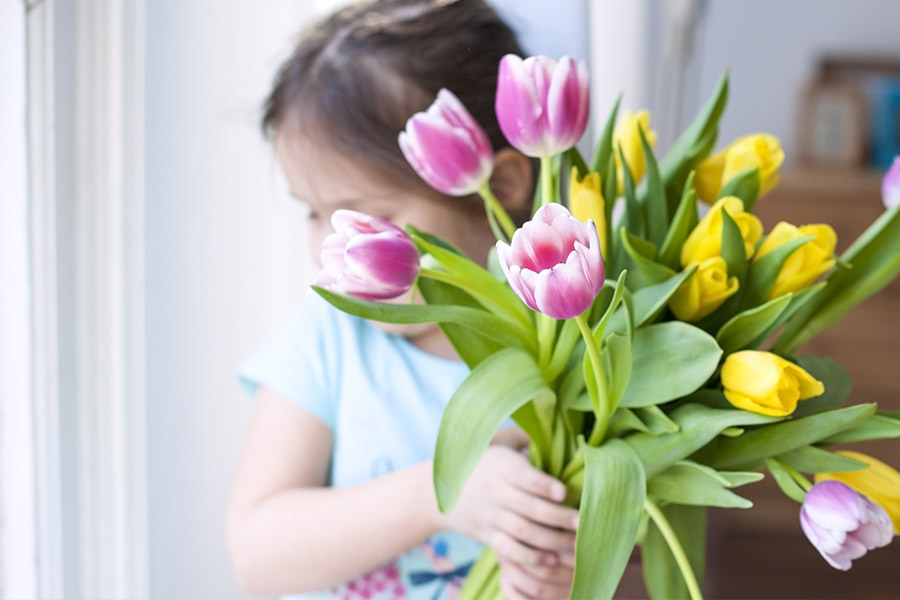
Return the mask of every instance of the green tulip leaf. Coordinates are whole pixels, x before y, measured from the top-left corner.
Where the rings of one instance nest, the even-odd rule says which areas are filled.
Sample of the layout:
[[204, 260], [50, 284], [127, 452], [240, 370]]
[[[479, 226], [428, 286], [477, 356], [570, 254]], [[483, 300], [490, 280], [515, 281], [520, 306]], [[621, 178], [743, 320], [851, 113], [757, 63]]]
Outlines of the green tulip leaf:
[[806, 492], [800, 486], [790, 473], [780, 461], [774, 458], [765, 458], [765, 465], [772, 475], [777, 485], [785, 495], [799, 503], [803, 503], [805, 498]]
[[630, 381], [632, 365], [631, 341], [625, 334], [613, 333], [606, 338], [605, 352], [603, 354], [603, 358], [608, 377], [610, 401], [614, 407], [618, 405]]
[[[665, 309], [670, 299], [684, 282], [693, 275], [697, 267], [693, 266], [675, 274], [663, 282], [641, 288], [632, 294], [634, 313], [634, 327], [639, 328], [651, 323], [656, 320]], [[614, 313], [607, 327], [607, 331], [614, 332], [622, 332], [626, 330], [624, 310], [620, 310]]]
[[689, 172], [707, 156], [715, 144], [718, 132], [718, 123], [727, 103], [728, 93], [728, 75], [726, 71], [721, 77], [713, 94], [694, 119], [677, 140], [659, 164], [661, 175], [667, 190], [667, 196], [673, 205], [669, 207], [670, 214], [674, 213], [674, 204], [682, 191]]
[[609, 423], [607, 430], [607, 438], [619, 437], [626, 433], [635, 431], [647, 433], [651, 433], [651, 431], [647, 426], [642, 419], [638, 417], [634, 411], [620, 406], [614, 413]]
[[646, 179], [644, 184], [647, 188], [644, 193], [639, 193], [638, 197], [644, 204], [644, 210], [647, 220], [647, 234], [650, 241], [658, 248], [663, 242], [668, 228], [669, 215], [664, 186], [659, 171], [658, 165], [652, 149], [641, 126], [639, 125], [638, 130], [645, 162]]
[[[613, 155], [613, 142], [614, 130], [618, 112], [623, 94], [619, 94], [608, 116], [596, 147], [595, 153], [593, 158], [592, 171], [602, 173], [609, 160]], [[615, 198], [615, 194], [611, 196], [604, 196], [607, 198]]]
[[763, 473], [755, 471], [718, 471], [718, 474], [729, 482], [728, 487], [733, 488], [761, 481], [764, 477]]
[[[440, 426], [436, 446], [433, 470], [435, 491], [440, 509], [445, 514], [452, 510], [463, 486], [496, 432], [505, 420], [531, 401], [552, 400], [553, 396], [532, 356], [519, 350], [508, 348], [495, 353], [475, 367], [452, 396], [446, 407]], [[515, 377], [502, 376], [514, 372]]]
[[599, 447], [583, 445], [585, 467], [583, 493], [579, 512], [580, 518], [576, 536], [576, 555], [572, 598], [587, 598], [604, 599], [613, 597], [633, 549], [643, 512], [646, 482], [641, 462], [629, 446], [617, 440], [611, 440]]
[[739, 294], [741, 294], [746, 283], [748, 264], [744, 242], [740, 229], [727, 210], [723, 207], [721, 211], [722, 219], [721, 250], [722, 256], [726, 263], [728, 275], [737, 277], [740, 285]]
[[731, 318], [721, 327], [716, 335], [716, 339], [726, 355], [749, 347], [754, 349], [753, 342], [761, 336], [778, 318], [791, 302], [793, 294], [787, 294], [767, 302], [759, 306], [744, 311]]
[[884, 439], [896, 438], [900, 437], [900, 420], [877, 414], [870, 419], [854, 427], [822, 440], [820, 443], [826, 445]]
[[689, 235], [699, 222], [696, 198], [696, 194], [693, 183], [695, 171], [691, 171], [688, 176], [677, 208], [659, 252], [659, 261], [676, 270], [681, 266], [680, 257], [683, 245]]
[[790, 303], [773, 322], [752, 341], [747, 347], [750, 348], [757, 348], [770, 338], [775, 331], [785, 323], [789, 321], [792, 317], [818, 294], [827, 285], [827, 281], [822, 281], [812, 285], [805, 289], [791, 294], [791, 299]]
[[634, 236], [641, 238], [646, 238], [647, 232], [647, 228], [646, 215], [643, 210], [643, 204], [638, 202], [636, 195], [635, 184], [632, 172], [620, 145], [618, 148], [618, 154], [622, 167], [623, 187], [625, 202], [625, 210], [622, 218], [622, 222], [625, 228]]
[[827, 411], [801, 418], [782, 422], [750, 431], [737, 438], [723, 438], [718, 440], [718, 444], [708, 452], [701, 453], [703, 462], [718, 469], [751, 468], [758, 467], [766, 457], [776, 456], [817, 442], [834, 434], [854, 426], [870, 418], [875, 412], [875, 404], [862, 404], [846, 408]]
[[629, 283], [632, 288], [636, 290], [664, 282], [674, 276], [675, 272], [667, 266], [655, 261], [652, 257], [655, 253], [655, 249], [650, 242], [634, 236], [623, 227], [620, 231], [622, 246], [627, 256], [626, 264], [631, 273]]
[[839, 364], [830, 358], [811, 355], [801, 355], [793, 358], [793, 362], [805, 370], [812, 376], [823, 383], [825, 389], [822, 395], [799, 402], [794, 414], [795, 418], [801, 417], [841, 406], [851, 391], [852, 383], [849, 373]]
[[[452, 322], [443, 322], [438, 325], [450, 341], [460, 358], [471, 368], [475, 367], [486, 358], [508, 346], [488, 336], [487, 332]], [[461, 289], [444, 283], [421, 277], [417, 282], [417, 286], [426, 302], [431, 305], [435, 305], [469, 307], [474, 310], [483, 310], [483, 306]]]
[[745, 212], [751, 212], [759, 196], [760, 188], [760, 176], [758, 167], [753, 167], [736, 173], [719, 191], [718, 198], [733, 196], [740, 198], [742, 200]]
[[722, 351], [712, 336], [694, 326], [678, 321], [667, 321], [635, 330], [632, 345], [632, 365], [631, 380], [621, 401], [622, 405], [628, 407], [639, 407], [661, 404], [692, 393], [705, 383], [713, 374], [717, 368]]
[[639, 417], [647, 426], [652, 433], [659, 435], [678, 432], [680, 428], [676, 422], [669, 418], [664, 411], [657, 406], [653, 405], [634, 410]]
[[761, 304], [773, 287], [783, 265], [790, 255], [802, 246], [815, 239], [813, 235], [806, 235], [786, 242], [758, 259], [754, 259], [749, 268], [748, 280], [743, 297], [742, 307], [746, 308]]
[[335, 293], [314, 285], [313, 290], [341, 311], [366, 319], [395, 324], [440, 323], [452, 323], [464, 326], [489, 338], [506, 347], [514, 347], [534, 353], [536, 348], [526, 332], [514, 323], [481, 309], [468, 306], [423, 304], [391, 304], [367, 301]]
[[778, 455], [778, 459], [799, 471], [809, 473], [831, 473], [853, 471], [865, 468], [866, 463], [814, 446], [804, 446], [791, 451]]
[[836, 269], [827, 277], [828, 287], [798, 313], [785, 328], [778, 340], [776, 347], [779, 352], [793, 353], [814, 336], [837, 322], [859, 303], [882, 289], [900, 273], [900, 205], [896, 205], [882, 214], [851, 246], [842, 256], [841, 260], [852, 265], [853, 269]]
[[467, 258], [447, 249], [440, 245], [434, 244], [417, 235], [412, 235], [413, 241], [420, 250], [429, 254], [453, 275], [452, 284], [463, 289], [491, 311], [514, 320], [528, 331], [533, 331], [532, 313], [505, 282], [498, 281], [491, 273]]
[[[686, 599], [690, 596], [680, 570], [665, 540], [653, 521], [648, 524], [647, 533], [641, 545], [644, 581], [651, 598], [658, 600]], [[673, 504], [661, 507], [663, 514], [679, 540], [688, 558], [689, 563], [698, 581], [702, 583], [705, 569], [706, 547], [706, 517], [707, 509], [704, 507]]]
[[723, 431], [732, 427], [741, 427], [774, 423], [781, 419], [737, 409], [718, 409], [691, 402], [682, 405], [671, 412], [669, 416], [680, 428], [677, 433], [660, 435], [641, 433], [632, 434], [623, 438], [636, 452], [641, 458], [648, 477], [653, 477], [678, 461], [683, 460], [708, 444]]
[[647, 490], [649, 495], [669, 503], [699, 506], [713, 506], [727, 508], [751, 508], [753, 503], [729, 490], [730, 481], [720, 476], [714, 469], [689, 461], [680, 461], [649, 480]]

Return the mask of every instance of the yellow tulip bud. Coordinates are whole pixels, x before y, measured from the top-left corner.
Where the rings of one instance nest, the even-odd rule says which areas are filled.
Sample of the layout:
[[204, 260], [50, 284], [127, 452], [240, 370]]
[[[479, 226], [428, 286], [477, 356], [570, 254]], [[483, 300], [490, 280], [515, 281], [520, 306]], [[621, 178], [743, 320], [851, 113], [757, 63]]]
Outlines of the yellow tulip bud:
[[867, 497], [884, 508], [891, 518], [895, 535], [900, 535], [900, 472], [888, 465], [870, 456], [854, 451], [840, 450], [838, 454], [867, 463], [868, 466], [860, 470], [848, 472], [817, 474], [815, 478], [816, 482], [827, 480], [833, 480], [841, 482]]
[[[622, 120], [615, 130], [613, 148], [621, 148], [635, 182], [639, 181], [643, 175], [645, 168], [645, 160], [638, 127], [642, 129], [651, 148], [655, 147], [657, 135], [650, 127], [650, 112], [644, 109], [635, 114], [626, 109]], [[622, 195], [624, 188], [623, 169], [620, 156], [616, 150], [615, 155], [618, 183], [618, 194]]]
[[695, 168], [694, 187], [697, 198], [709, 204], [714, 203], [722, 186], [722, 175], [724, 171], [725, 163], [725, 155], [728, 150], [724, 150], [705, 159]]
[[682, 248], [681, 262], [684, 267], [701, 262], [709, 258], [721, 255], [722, 221], [722, 208], [726, 210], [739, 228], [744, 241], [745, 249], [748, 258], [753, 254], [756, 243], [762, 235], [763, 229], [762, 225], [758, 218], [743, 211], [743, 203], [738, 197], [730, 196], [721, 199], [714, 204], [706, 215], [689, 235]]
[[739, 138], [722, 151], [702, 161], [696, 168], [694, 183], [698, 198], [708, 203], [714, 202], [721, 188], [737, 174], [747, 169], [758, 168], [760, 177], [760, 197], [766, 194], [778, 183], [779, 177], [778, 170], [784, 160], [784, 152], [777, 137], [767, 134], [754, 134]]
[[754, 259], [757, 260], [781, 245], [802, 236], [811, 235], [815, 238], [794, 251], [785, 262], [767, 298], [772, 299], [791, 292], [795, 292], [806, 288], [820, 275], [835, 265], [834, 254], [837, 238], [834, 228], [824, 224], [816, 224], [797, 227], [785, 222], [779, 222], [772, 230], [761, 245]]
[[768, 352], [751, 350], [745, 350], [729, 355], [722, 368], [721, 377], [726, 399], [736, 407], [760, 414], [782, 417], [792, 414], [796, 408], [798, 401], [821, 395], [824, 391], [824, 385], [799, 366], [776, 355]]
[[598, 173], [588, 173], [583, 179], [579, 179], [577, 169], [573, 167], [571, 172], [569, 192], [569, 206], [571, 214], [584, 223], [592, 219], [596, 227], [600, 243], [601, 254], [605, 255], [607, 250], [606, 229], [605, 202], [602, 195], [601, 180]]
[[695, 273], [684, 283], [678, 289], [669, 302], [669, 306], [677, 318], [684, 321], [696, 321], [709, 314], [716, 309], [738, 290], [739, 284], [737, 277], [728, 277], [726, 261], [720, 255], [704, 260], [699, 264]]

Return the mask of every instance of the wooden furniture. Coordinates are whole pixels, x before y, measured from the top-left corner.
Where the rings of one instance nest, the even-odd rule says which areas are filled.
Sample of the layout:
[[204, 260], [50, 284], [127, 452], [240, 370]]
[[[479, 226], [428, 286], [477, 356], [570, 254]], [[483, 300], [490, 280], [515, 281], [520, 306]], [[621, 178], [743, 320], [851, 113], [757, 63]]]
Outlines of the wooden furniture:
[[[707, 598], [764, 599], [900, 599], [900, 539], [857, 560], [849, 572], [839, 572], [828, 565], [806, 539], [798, 523], [799, 505], [782, 494], [768, 475], [765, 481], [736, 490], [756, 504], [751, 510], [711, 509], [709, 515], [707, 569], [703, 590]], [[854, 379], [849, 403], [875, 402], [885, 410], [900, 410], [900, 282], [895, 281], [879, 293], [865, 301], [841, 321], [809, 342], [800, 352], [828, 356], [846, 368]], [[796, 225], [828, 222], [838, 233], [838, 253], [842, 252], [885, 210], [881, 202], [881, 174], [866, 172], [831, 170], [827, 171], [785, 171], [780, 184], [754, 208], [768, 232], [781, 219]], [[900, 469], [900, 439], [852, 445]], [[637, 557], [633, 557], [616, 598], [646, 598]]]
[[[798, 523], [798, 504], [784, 496], [768, 477], [763, 482], [742, 488], [742, 493], [756, 504], [752, 510], [711, 510], [709, 562], [705, 591], [709, 598], [900, 598], [900, 539], [855, 562], [850, 572], [842, 573], [828, 566], [804, 537]], [[849, 403], [874, 402], [885, 410], [900, 410], [900, 282], [894, 281], [879, 293], [865, 301], [833, 327], [810, 341], [800, 352], [828, 356], [846, 368], [854, 381]], [[768, 232], [781, 219], [794, 224], [829, 223], [838, 233], [838, 254], [844, 251], [883, 211], [880, 173], [832, 170], [785, 171], [780, 184], [754, 208]], [[900, 469], [900, 439], [852, 445], [856, 448]]]

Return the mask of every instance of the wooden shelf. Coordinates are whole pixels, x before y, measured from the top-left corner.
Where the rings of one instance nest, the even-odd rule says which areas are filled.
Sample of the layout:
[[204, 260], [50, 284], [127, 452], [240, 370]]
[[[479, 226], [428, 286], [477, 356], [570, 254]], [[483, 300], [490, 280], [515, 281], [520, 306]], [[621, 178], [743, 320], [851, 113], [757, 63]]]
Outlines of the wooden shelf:
[[[842, 573], [830, 568], [804, 537], [799, 525], [797, 504], [786, 498], [768, 477], [766, 481], [743, 488], [740, 492], [755, 503], [753, 510], [711, 510], [707, 593], [712, 597], [747, 598], [891, 598], [900, 597], [900, 575], [895, 568], [900, 562], [900, 542], [873, 552], [856, 562], [850, 572]], [[900, 371], [897, 367], [900, 354], [900, 282], [895, 281], [879, 293], [859, 305], [841, 321], [809, 342], [800, 352], [828, 356], [846, 368], [853, 379], [850, 403], [876, 402], [884, 410], [900, 410]], [[826, 223], [834, 227], [838, 235], [838, 253], [842, 252], [885, 210], [881, 200], [881, 173], [832, 169], [797, 169], [784, 172], [780, 184], [753, 209], [763, 222], [766, 232], [782, 219], [793, 224]], [[900, 439], [852, 445], [900, 469]]]

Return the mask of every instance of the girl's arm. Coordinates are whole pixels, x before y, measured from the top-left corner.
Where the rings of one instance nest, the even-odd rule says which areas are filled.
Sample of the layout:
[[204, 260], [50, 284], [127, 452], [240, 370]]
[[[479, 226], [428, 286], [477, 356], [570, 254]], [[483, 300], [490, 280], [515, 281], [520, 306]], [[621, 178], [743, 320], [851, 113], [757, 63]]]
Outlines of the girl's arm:
[[555, 480], [530, 467], [521, 455], [508, 447], [491, 447], [464, 488], [457, 508], [449, 517], [439, 514], [432, 486], [431, 462], [424, 462], [359, 485], [343, 488], [326, 487], [332, 436], [326, 425], [273, 392], [262, 390], [256, 399], [248, 436], [230, 501], [227, 529], [229, 550], [242, 588], [254, 595], [273, 595], [322, 589], [353, 578], [392, 560], [440, 530], [454, 529], [495, 547], [500, 554], [518, 562], [535, 564], [559, 561], [556, 552], [571, 549], [575, 536], [552, 529], [561, 526], [570, 530], [575, 511], [549, 500]]

